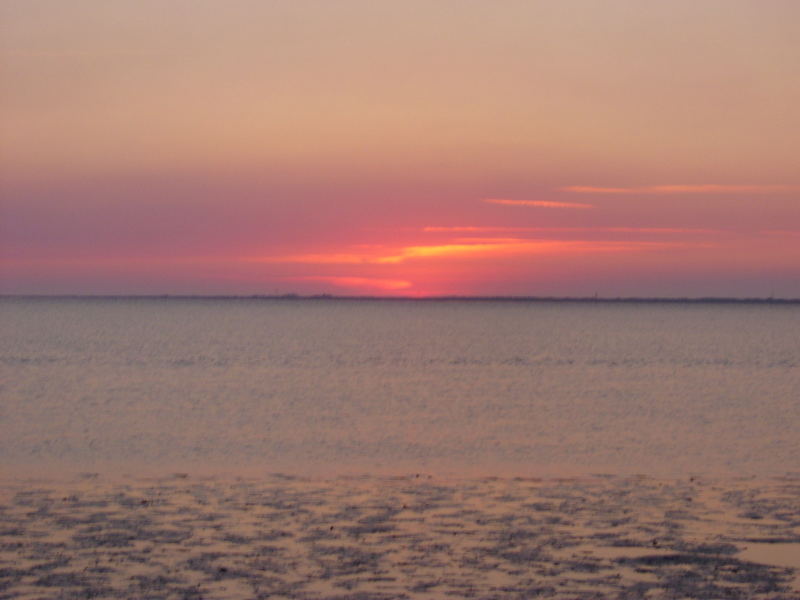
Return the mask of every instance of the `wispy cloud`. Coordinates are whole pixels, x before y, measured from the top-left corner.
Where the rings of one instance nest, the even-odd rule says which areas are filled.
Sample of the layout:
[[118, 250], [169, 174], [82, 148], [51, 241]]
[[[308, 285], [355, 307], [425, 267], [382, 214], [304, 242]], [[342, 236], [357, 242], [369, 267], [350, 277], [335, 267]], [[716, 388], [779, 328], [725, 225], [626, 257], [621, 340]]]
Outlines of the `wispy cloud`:
[[361, 254], [337, 253], [339, 252], [257, 257], [241, 259], [250, 262], [274, 263], [333, 264], [355, 264], [390, 265], [404, 263], [408, 261], [448, 258], [481, 258], [565, 253], [563, 254], [610, 252], [625, 252], [652, 249], [676, 244], [648, 241], [526, 239], [521, 238], [454, 239], [452, 243], [406, 246], [398, 248], [377, 248], [372, 251]]
[[570, 186], [558, 188], [563, 191], [586, 194], [726, 194], [746, 193], [767, 194], [774, 194], [800, 191], [800, 185], [735, 185], [713, 184], [691, 184], [689, 185], [664, 185], [629, 187]]
[[509, 199], [489, 198], [482, 201], [492, 204], [514, 206], [548, 208], [556, 208], [579, 209], [593, 208], [593, 205], [585, 203], [562, 202], [533, 200], [519, 200]]
[[428, 226], [423, 228], [423, 232], [436, 233], [545, 233], [551, 232], [556, 233], [638, 233], [661, 234], [708, 234], [723, 233], [723, 230], [704, 228], [661, 228], [639, 227], [519, 227], [497, 226]]
[[446, 258], [478, 258], [563, 253], [619, 252], [636, 250], [646, 246], [652, 247], [655, 243], [645, 242], [629, 242], [578, 240], [537, 240], [515, 239], [497, 239], [480, 242], [413, 246], [403, 248], [399, 253], [379, 258], [376, 262], [382, 264], [400, 263], [415, 259]]

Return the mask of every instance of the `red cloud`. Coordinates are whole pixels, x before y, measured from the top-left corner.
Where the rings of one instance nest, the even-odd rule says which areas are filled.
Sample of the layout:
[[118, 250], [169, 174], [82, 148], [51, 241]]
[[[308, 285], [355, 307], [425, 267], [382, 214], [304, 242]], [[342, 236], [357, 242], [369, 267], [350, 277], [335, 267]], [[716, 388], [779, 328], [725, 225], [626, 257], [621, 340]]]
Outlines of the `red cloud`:
[[747, 193], [768, 194], [794, 192], [800, 191], [800, 186], [796, 185], [733, 185], [711, 184], [691, 184], [687, 185], [663, 185], [631, 187], [566, 186], [559, 189], [563, 191], [586, 194], [702, 194]]

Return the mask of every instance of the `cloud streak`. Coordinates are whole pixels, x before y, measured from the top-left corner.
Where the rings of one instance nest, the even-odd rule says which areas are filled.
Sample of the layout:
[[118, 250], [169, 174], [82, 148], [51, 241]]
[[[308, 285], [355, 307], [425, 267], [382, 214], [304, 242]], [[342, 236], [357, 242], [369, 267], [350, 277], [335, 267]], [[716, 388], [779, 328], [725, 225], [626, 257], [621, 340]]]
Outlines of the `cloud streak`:
[[347, 265], [394, 265], [410, 261], [436, 259], [473, 259], [548, 254], [564, 254], [610, 252], [628, 252], [676, 245], [660, 242], [628, 241], [565, 240], [510, 238], [481, 238], [470, 240], [466, 239], [454, 240], [454, 243], [407, 246], [394, 249], [388, 248], [376, 248], [374, 252], [361, 254], [336, 252], [245, 258], [243, 261], [278, 264], [307, 264], [328, 265], [332, 264]]
[[532, 200], [518, 200], [510, 199], [491, 198], [482, 200], [486, 203], [500, 205], [526, 207], [549, 208], [585, 209], [589, 208], [593, 208], [593, 204], [583, 203], [548, 201]]
[[629, 187], [568, 186], [558, 189], [562, 191], [585, 194], [649, 194], [656, 195], [679, 194], [735, 194], [739, 193], [772, 194], [788, 193], [800, 191], [800, 185], [734, 185], [712, 184], [699, 184], [695, 185], [664, 185]]
[[638, 233], [661, 234], [711, 234], [724, 233], [724, 230], [705, 228], [684, 228], [618, 227], [520, 227], [498, 226], [426, 226], [421, 231], [431, 233], [502, 233], [506, 232], [513, 233], [545, 233], [549, 232], [558, 233]]

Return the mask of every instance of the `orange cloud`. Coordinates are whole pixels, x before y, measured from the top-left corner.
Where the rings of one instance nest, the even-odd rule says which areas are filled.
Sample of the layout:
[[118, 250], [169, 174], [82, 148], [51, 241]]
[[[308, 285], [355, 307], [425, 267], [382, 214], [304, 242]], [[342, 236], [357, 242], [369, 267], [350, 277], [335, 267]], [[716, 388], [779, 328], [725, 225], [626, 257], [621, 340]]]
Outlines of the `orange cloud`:
[[412, 283], [406, 280], [377, 278], [338, 276], [303, 276], [303, 277], [290, 278], [294, 280], [319, 281], [326, 282], [339, 287], [358, 288], [377, 289], [387, 291], [411, 288]]
[[660, 228], [638, 227], [519, 227], [497, 226], [427, 226], [422, 229], [423, 232], [446, 233], [477, 233], [532, 232], [540, 233], [551, 232], [561, 233], [566, 232], [573, 232], [636, 233], [674, 234], [689, 233], [707, 234], [722, 233], [722, 230], [705, 228]]
[[553, 253], [573, 253], [614, 252], [629, 251], [664, 246], [665, 244], [657, 242], [633, 242], [581, 240], [565, 240], [506, 238], [479, 238], [472, 240], [456, 240], [457, 243], [407, 246], [396, 249], [377, 249], [371, 254], [325, 253], [247, 258], [241, 260], [253, 262], [277, 263], [336, 264], [373, 264], [384, 265], [404, 263], [408, 261], [442, 258], [456, 258], [471, 257], [476, 258]]
[[499, 239], [480, 241], [476, 243], [458, 243], [438, 245], [413, 246], [403, 248], [398, 254], [382, 257], [375, 262], [387, 264], [399, 263], [414, 259], [471, 257], [478, 258], [546, 254], [553, 254], [615, 252], [626, 252], [675, 245], [656, 242], [631, 242], [583, 240], [532, 240], [512, 238], [508, 239], [500, 238]]
[[527, 200], [499, 199], [492, 198], [482, 200], [487, 203], [493, 204], [513, 206], [539, 207], [546, 208], [569, 208], [578, 209], [593, 208], [593, 205], [584, 203], [561, 202], [551, 201]]
[[699, 185], [666, 185], [631, 187], [606, 187], [584, 186], [570, 186], [558, 188], [563, 191], [586, 194], [710, 194], [733, 193], [751, 193], [766, 194], [783, 193], [800, 191], [800, 186], [796, 185], [732, 185], [710, 184], [701, 184]]

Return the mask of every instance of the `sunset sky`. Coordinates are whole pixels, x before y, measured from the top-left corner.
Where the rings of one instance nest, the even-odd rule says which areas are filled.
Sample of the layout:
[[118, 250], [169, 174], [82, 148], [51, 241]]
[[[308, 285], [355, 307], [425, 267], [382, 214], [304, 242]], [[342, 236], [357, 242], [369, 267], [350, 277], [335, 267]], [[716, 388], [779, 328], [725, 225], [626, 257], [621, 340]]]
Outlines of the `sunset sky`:
[[154, 294], [533, 295], [800, 297], [800, 3], [796, 0], [402, 0], [3, 0], [0, 11], [0, 293]]

